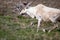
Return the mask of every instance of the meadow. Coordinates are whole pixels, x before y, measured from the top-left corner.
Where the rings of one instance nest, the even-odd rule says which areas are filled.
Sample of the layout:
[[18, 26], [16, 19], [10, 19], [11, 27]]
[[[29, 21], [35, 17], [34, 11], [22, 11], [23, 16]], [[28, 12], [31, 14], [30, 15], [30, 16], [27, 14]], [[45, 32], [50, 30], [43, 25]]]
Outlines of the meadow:
[[[38, 33], [36, 30], [37, 30], [37, 20], [36, 19], [32, 19], [29, 17], [17, 16], [17, 18], [16, 16], [17, 20], [14, 20], [16, 19], [11, 16], [1, 16], [0, 14], [0, 40], [60, 40], [60, 28], [59, 27], [55, 29], [49, 33], [48, 32], [44, 32], [41, 30], [40, 29]], [[53, 24], [49, 22], [45, 23], [47, 22], [42, 22], [41, 26], [44, 27], [44, 26], [48, 26], [48, 27], [52, 25]], [[31, 25], [31, 23], [32, 22], [35, 24]], [[60, 24], [59, 22], [58, 25], [59, 24]], [[41, 28], [41, 27], [40, 26], [40, 28]], [[51, 26], [51, 28], [52, 28], [52, 27]], [[59, 26], [60, 26], [60, 25], [59, 25]]]

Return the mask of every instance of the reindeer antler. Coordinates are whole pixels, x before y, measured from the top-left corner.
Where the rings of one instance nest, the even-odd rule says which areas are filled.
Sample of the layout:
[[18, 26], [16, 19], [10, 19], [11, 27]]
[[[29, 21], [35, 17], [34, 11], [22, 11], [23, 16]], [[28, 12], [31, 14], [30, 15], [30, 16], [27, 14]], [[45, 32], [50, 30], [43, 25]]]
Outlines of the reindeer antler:
[[26, 7], [30, 7], [28, 6], [31, 5], [33, 1], [29, 2], [26, 6]]

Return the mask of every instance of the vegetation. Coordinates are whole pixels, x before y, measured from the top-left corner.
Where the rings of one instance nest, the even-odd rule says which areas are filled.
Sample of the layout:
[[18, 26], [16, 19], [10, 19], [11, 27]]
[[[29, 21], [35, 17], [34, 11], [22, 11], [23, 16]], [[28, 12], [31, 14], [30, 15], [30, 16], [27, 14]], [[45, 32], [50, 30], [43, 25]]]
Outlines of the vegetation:
[[[37, 22], [37, 20], [35, 19], [28, 18], [21, 16], [16, 17], [18, 18], [17, 22], [13, 17], [9, 16], [0, 16], [0, 40], [60, 40], [60, 32], [59, 28], [54, 30], [51, 32], [50, 33], [46, 32], [45, 33], [41, 30], [38, 31], [40, 32], [36, 32]], [[47, 24], [49, 23], [44, 22], [43, 21], [42, 26], [50, 26], [51, 24], [52, 23]], [[34, 22], [34, 25], [31, 25], [31, 22]]]

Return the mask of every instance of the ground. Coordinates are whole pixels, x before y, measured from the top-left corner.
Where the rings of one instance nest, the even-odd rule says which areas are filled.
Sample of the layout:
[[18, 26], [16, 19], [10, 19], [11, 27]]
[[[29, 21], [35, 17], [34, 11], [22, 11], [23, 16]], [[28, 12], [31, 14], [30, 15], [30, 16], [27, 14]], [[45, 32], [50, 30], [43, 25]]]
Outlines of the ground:
[[[45, 33], [41, 30], [40, 29], [38, 33], [36, 30], [37, 22], [37, 20], [35, 19], [28, 18], [21, 16], [16, 17], [19, 19], [17, 23], [17, 21], [14, 21], [14, 18], [10, 16], [0, 16], [0, 40], [60, 40], [60, 29], [56, 29], [50, 32], [51, 33], [45, 32]], [[34, 25], [32, 27], [30, 24], [32, 20], [34, 23]], [[45, 23], [41, 25], [49, 26], [51, 26], [47, 24], [49, 23]]]

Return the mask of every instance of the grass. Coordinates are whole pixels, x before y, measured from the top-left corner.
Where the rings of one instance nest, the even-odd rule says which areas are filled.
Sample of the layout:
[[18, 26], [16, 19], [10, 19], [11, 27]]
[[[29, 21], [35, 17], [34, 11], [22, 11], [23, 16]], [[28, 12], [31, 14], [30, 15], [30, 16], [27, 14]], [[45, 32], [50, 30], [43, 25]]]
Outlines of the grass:
[[[60, 29], [59, 28], [54, 30], [51, 32], [50, 33], [46, 32], [45, 33], [41, 30], [38, 31], [40, 32], [36, 32], [37, 22], [37, 20], [35, 19], [28, 18], [21, 16], [16, 17], [19, 19], [16, 21], [15, 20], [13, 17], [9, 16], [0, 16], [0, 40], [60, 40]], [[43, 21], [41, 25], [44, 26], [48, 26], [52, 25], [49, 21], [49, 24], [44, 22]], [[31, 22], [34, 22], [34, 25], [30, 26]], [[59, 24], [59, 26], [60, 26], [60, 25]]]

